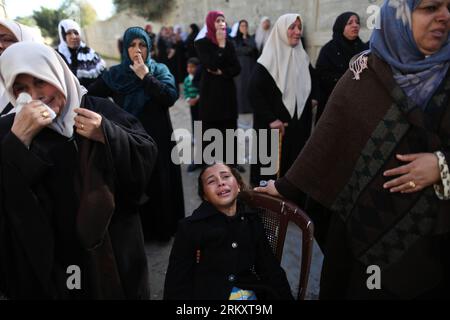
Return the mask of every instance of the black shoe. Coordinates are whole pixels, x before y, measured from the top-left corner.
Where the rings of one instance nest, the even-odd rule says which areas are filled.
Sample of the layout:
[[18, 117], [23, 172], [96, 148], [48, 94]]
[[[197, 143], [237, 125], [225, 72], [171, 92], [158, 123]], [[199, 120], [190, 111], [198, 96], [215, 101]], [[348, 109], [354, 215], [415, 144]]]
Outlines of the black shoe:
[[245, 173], [246, 171], [244, 167], [240, 165], [236, 165], [235, 168], [237, 170], [241, 173]]
[[187, 172], [193, 172], [202, 167], [202, 165], [198, 164], [190, 164], [187, 169]]

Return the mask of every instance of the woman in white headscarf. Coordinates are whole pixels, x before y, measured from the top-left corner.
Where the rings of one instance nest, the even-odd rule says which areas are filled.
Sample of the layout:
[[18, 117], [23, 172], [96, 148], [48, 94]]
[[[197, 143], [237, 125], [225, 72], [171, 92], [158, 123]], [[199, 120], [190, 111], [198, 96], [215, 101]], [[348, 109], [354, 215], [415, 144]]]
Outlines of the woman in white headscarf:
[[[42, 39], [38, 33], [31, 28], [23, 25], [14, 21], [9, 20], [5, 19], [0, 19], [0, 57], [3, 52], [8, 47], [14, 43], [22, 41], [33, 41], [42, 42]], [[12, 107], [10, 104], [8, 107], [9, 101], [5, 93], [4, 87], [0, 84], [0, 114], [4, 114], [10, 111]]]
[[87, 88], [92, 83], [102, 74], [106, 67], [104, 60], [91, 48], [86, 45], [81, 39], [81, 29], [78, 23], [70, 19], [63, 19], [58, 26], [58, 32], [60, 40], [57, 50], [59, 54], [63, 57], [71, 70], [79, 80], [81, 84]]
[[[0, 79], [14, 108], [12, 112], [0, 119], [0, 288], [11, 299], [80, 299], [123, 298], [136, 299], [149, 297], [147, 267], [141, 226], [137, 208], [152, 170], [156, 155], [156, 146], [136, 118], [123, 111], [109, 100], [85, 96], [86, 91], [58, 54], [51, 47], [31, 42], [13, 44], [0, 58]], [[69, 275], [78, 280], [68, 281]]]
[[[313, 83], [311, 75], [313, 70], [310, 64], [310, 60], [301, 42], [302, 28], [302, 18], [297, 14], [285, 14], [278, 19], [268, 39], [262, 55], [259, 59], [250, 80], [249, 95], [254, 112], [254, 126], [255, 130], [266, 129], [279, 129], [281, 145], [277, 148], [271, 144], [270, 135], [267, 139], [269, 154], [279, 154], [280, 160], [278, 174], [283, 175], [297, 157], [310, 134], [312, 119], [312, 96]], [[251, 184], [259, 185], [260, 180], [266, 180], [276, 175], [261, 175], [261, 163], [252, 165], [251, 172]], [[258, 144], [265, 143], [258, 140]], [[258, 138], [264, 139], [264, 135]]]
[[260, 54], [262, 53], [264, 46], [268, 39], [271, 31], [271, 22], [269, 18], [264, 16], [261, 20], [260, 24], [255, 34], [255, 40], [257, 47], [258, 50]]

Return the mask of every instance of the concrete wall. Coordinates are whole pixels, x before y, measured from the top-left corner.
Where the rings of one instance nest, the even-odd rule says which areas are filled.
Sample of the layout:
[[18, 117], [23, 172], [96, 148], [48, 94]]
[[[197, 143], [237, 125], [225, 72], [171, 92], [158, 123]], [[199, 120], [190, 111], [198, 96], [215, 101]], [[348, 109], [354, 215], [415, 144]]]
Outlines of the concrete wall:
[[6, 7], [4, 1], [5, 0], [0, 0], [0, 18], [6, 18], [7, 16]]
[[[269, 16], [274, 23], [281, 14], [292, 12], [301, 14], [305, 23], [305, 34], [308, 52], [314, 64], [321, 47], [332, 38], [332, 26], [337, 16], [344, 11], [354, 11], [361, 15], [362, 28], [361, 37], [364, 41], [368, 41], [371, 31], [366, 27], [369, 16], [367, 12], [368, 7], [373, 4], [381, 4], [384, 0], [257, 0], [177, 0], [173, 10], [163, 20], [152, 23], [156, 34], [160, 29], [161, 25], [170, 25], [181, 24], [187, 27], [192, 23], [203, 25], [207, 12], [211, 10], [221, 10], [225, 13], [228, 23], [232, 24], [241, 19], [248, 19], [252, 34], [263, 16]], [[126, 13], [122, 13], [106, 21], [96, 23], [85, 30], [86, 42], [99, 52], [111, 56], [118, 56], [116, 41], [127, 27], [139, 25], [143, 26], [147, 23], [145, 19]]]
[[[83, 38], [89, 46], [90, 46], [99, 53], [108, 57], [113, 57], [119, 60], [120, 54], [117, 45], [117, 40], [122, 37], [124, 32], [127, 28], [137, 26], [144, 27], [149, 22], [144, 18], [131, 14], [128, 12], [123, 12], [116, 15], [107, 20], [96, 22], [83, 30]], [[161, 26], [159, 23], [151, 22], [155, 31], [159, 30]]]
[[274, 23], [279, 16], [288, 13], [300, 13], [305, 21], [305, 34], [308, 47], [307, 49], [313, 61], [315, 61], [321, 46], [331, 39], [333, 25], [336, 17], [341, 13], [347, 11], [355, 11], [361, 16], [363, 29], [361, 35], [364, 41], [368, 41], [371, 32], [366, 27], [366, 22], [370, 15], [367, 12], [367, 8], [373, 4], [381, 4], [384, 0], [278, 0], [274, 1], [270, 0], [249, 0], [245, 1], [239, 0], [178, 0], [173, 12], [164, 19], [163, 23], [168, 24], [183, 24], [187, 26], [193, 22], [203, 25], [207, 12], [211, 10], [223, 10], [228, 22], [232, 24], [242, 19], [248, 19], [251, 32], [254, 32], [260, 20], [264, 16], [268, 16]]

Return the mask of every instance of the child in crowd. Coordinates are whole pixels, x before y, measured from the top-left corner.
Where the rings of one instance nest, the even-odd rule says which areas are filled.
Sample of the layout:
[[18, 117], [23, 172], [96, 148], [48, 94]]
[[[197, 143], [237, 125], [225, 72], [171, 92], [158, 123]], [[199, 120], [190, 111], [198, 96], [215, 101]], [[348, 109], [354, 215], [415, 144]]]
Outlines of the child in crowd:
[[203, 202], [194, 212], [192, 216], [180, 221], [170, 258], [165, 283], [164, 299], [187, 300], [257, 300], [278, 299], [289, 300], [293, 299], [286, 275], [272, 251], [261, 222], [256, 212], [246, 207], [244, 203], [238, 199], [238, 195], [245, 187], [241, 177], [237, 171], [226, 164], [218, 163], [204, 167], [198, 179], [198, 192]]
[[[190, 108], [192, 127], [192, 134], [194, 131], [194, 122], [199, 120], [199, 103], [200, 99], [199, 90], [194, 82], [194, 78], [198, 70], [200, 62], [199, 62], [198, 58], [192, 57], [187, 62], [187, 69], [188, 75], [184, 81], [184, 96], [187, 103], [189, 104]], [[193, 162], [188, 168], [188, 172], [193, 172], [202, 165], [195, 165]]]

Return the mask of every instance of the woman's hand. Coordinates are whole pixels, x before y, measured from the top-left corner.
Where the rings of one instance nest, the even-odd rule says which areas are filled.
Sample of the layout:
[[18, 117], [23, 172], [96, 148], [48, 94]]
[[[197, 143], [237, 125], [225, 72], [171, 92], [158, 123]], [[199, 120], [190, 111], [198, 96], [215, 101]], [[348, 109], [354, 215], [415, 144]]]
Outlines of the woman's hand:
[[143, 80], [145, 76], [149, 73], [149, 69], [145, 63], [144, 62], [141, 55], [139, 53], [138, 58], [138, 62], [136, 63], [135, 61], [133, 65], [130, 65], [130, 67], [137, 76], [142, 80]]
[[388, 189], [393, 193], [397, 193], [399, 192], [407, 194], [417, 192], [440, 182], [441, 178], [439, 168], [438, 160], [437, 156], [432, 153], [420, 153], [422, 154], [397, 155], [397, 158], [407, 164], [388, 171], [384, 172], [384, 176], [388, 177], [399, 176], [399, 177], [391, 180], [384, 185], [384, 189]]
[[277, 120], [273, 122], [269, 125], [271, 129], [276, 129], [280, 130], [281, 135], [284, 136], [285, 132], [285, 127], [288, 127], [288, 123], [284, 123], [281, 121], [277, 119]]
[[216, 34], [216, 39], [220, 48], [225, 48], [226, 44], [226, 29], [217, 29]]
[[103, 143], [105, 143], [105, 139], [101, 125], [102, 120], [102, 116], [94, 112], [87, 109], [81, 108], [77, 108], [73, 111], [78, 114], [75, 118], [75, 127], [77, 128], [76, 132], [80, 135], [91, 140]]
[[207, 69], [208, 72], [214, 75], [219, 76], [223, 75], [223, 72], [219, 69], [215, 70], [217, 71], [210, 70], [212, 69]]
[[11, 131], [25, 146], [29, 147], [32, 141], [37, 134], [45, 127], [52, 123], [47, 107], [40, 101], [33, 101], [23, 106], [22, 110], [16, 115], [14, 121]]
[[275, 186], [275, 182], [274, 180], [270, 180], [269, 182], [268, 180], [267, 186], [263, 187], [257, 187], [253, 189], [255, 192], [264, 193], [273, 196], [277, 197], [281, 197]]

